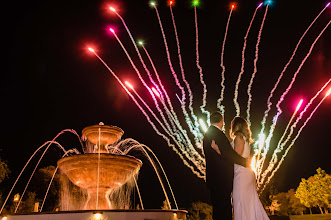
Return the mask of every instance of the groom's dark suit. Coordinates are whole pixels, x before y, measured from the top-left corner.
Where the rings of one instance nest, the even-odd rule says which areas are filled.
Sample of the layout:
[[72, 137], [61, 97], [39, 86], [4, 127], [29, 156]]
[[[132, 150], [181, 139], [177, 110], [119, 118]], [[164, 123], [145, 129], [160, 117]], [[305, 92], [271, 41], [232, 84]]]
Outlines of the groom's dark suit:
[[[231, 146], [229, 141], [225, 135], [221, 130], [216, 127], [212, 125], [208, 129], [204, 137], [203, 142], [203, 146], [205, 155], [206, 163], [206, 182], [211, 194], [211, 200], [213, 208], [213, 220], [227, 219], [232, 220], [231, 194], [233, 185], [234, 169], [234, 163], [244, 166], [246, 166], [246, 159], [237, 154]], [[220, 155], [211, 147], [211, 143], [213, 139], [219, 148], [221, 155]]]

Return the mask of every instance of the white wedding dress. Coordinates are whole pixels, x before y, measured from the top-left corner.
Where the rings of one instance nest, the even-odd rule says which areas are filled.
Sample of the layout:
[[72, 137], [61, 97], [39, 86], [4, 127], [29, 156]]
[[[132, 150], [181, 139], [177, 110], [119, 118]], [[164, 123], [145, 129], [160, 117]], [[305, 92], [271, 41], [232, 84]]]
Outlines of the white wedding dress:
[[[256, 184], [255, 175], [251, 168], [247, 168], [240, 165], [234, 164], [234, 172], [233, 191], [232, 195], [234, 214], [234, 220], [269, 220], [269, 219], [259, 198], [256, 189]], [[243, 152], [241, 156], [245, 158], [250, 158], [250, 148], [249, 144], [245, 139], [245, 144]], [[232, 141], [232, 147], [234, 147], [234, 143]]]

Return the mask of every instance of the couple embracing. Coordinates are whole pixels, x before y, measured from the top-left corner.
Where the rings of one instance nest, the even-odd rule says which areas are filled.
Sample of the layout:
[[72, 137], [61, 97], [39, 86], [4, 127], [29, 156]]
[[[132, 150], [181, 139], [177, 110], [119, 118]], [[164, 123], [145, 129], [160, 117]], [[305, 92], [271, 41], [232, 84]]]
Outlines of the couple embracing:
[[[203, 140], [203, 145], [206, 161], [206, 182], [210, 192], [211, 201], [213, 208], [213, 220], [232, 220], [232, 212], [234, 215], [234, 220], [265, 220], [269, 219], [259, 199], [256, 189], [255, 175], [250, 166], [250, 157], [251, 153], [250, 146], [252, 142], [250, 128], [246, 120], [240, 117], [235, 117], [232, 121], [231, 126], [230, 135], [233, 140], [231, 144], [225, 135], [222, 130], [224, 119], [220, 112], [216, 112], [210, 115], [211, 126], [208, 129]], [[232, 205], [231, 202], [231, 192], [232, 194]]]

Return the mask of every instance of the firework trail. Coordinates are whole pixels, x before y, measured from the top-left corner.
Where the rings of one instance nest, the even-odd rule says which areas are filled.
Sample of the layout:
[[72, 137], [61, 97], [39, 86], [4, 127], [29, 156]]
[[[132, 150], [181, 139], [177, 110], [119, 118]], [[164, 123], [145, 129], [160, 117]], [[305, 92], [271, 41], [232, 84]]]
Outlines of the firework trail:
[[[185, 104], [186, 97], [184, 88], [181, 85], [175, 72], [174, 68], [173, 68], [171, 59], [168, 46], [166, 37], [164, 31], [161, 19], [158, 11], [156, 6], [154, 4], [153, 8], [154, 7], [158, 20], [162, 35], [164, 43], [167, 56], [169, 66], [172, 74], [175, 80], [175, 82], [178, 87], [181, 91], [181, 95], [182, 97], [181, 99], [183, 104]], [[184, 108], [185, 110], [185, 106], [182, 105], [182, 109]]]
[[[194, 113], [193, 106], [192, 108], [193, 102], [193, 94], [189, 84], [185, 77], [184, 67], [183, 66], [181, 52], [179, 40], [177, 30], [175, 19], [172, 8], [172, 4], [170, 4], [170, 11], [172, 19], [175, 35], [177, 46], [177, 50], [179, 62], [182, 78], [185, 84], [188, 91], [189, 99], [189, 103], [188, 107], [190, 111], [192, 117], [194, 121], [194, 125], [196, 126], [193, 126], [194, 130], [193, 132], [190, 126], [190, 129], [192, 133], [194, 133], [198, 134], [198, 137], [197, 138], [201, 139], [202, 137], [202, 135], [198, 128], [199, 128], [199, 124], [198, 119]], [[183, 100], [180, 100], [181, 104], [183, 104], [182, 101]]]
[[[189, 139], [187, 137], [186, 140], [182, 137], [177, 137], [177, 140], [182, 140], [180, 141], [185, 143], [181, 144], [178, 141], [177, 143], [180, 148], [180, 149], [185, 156], [202, 172], [203, 171], [199, 169], [204, 162], [204, 158], [199, 155], [192, 145]], [[152, 115], [157, 121], [163, 129], [165, 129], [161, 122], [155, 114], [141, 97], [134, 89], [132, 86], [131, 88], [134, 92], [134, 93], [144, 105]], [[170, 134], [165, 130], [168, 134], [170, 137]], [[175, 121], [177, 120], [172, 119]], [[186, 148], [184, 147], [185, 145], [186, 147]]]
[[[183, 156], [173, 144], [171, 143], [169, 138], [165, 135], [159, 131], [148, 115], [135, 98], [122, 82], [118, 77], [102, 59], [93, 49], [89, 48], [90, 51], [94, 53], [94, 54], [103, 64], [108, 70], [115, 78], [127, 93], [132, 99], [139, 109], [144, 115], [156, 133], [160, 136], [167, 142], [168, 146], [172, 148], [173, 151], [180, 157], [183, 162], [194, 174], [200, 178], [204, 178], [204, 172], [199, 172], [195, 170], [193, 166], [189, 164]], [[177, 142], [176, 138], [174, 138], [171, 134], [167, 133], [173, 140], [177, 145], [177, 146], [181, 146], [181, 144]], [[201, 167], [197, 167], [199, 170], [199, 168], [203, 171], [205, 170], [200, 168], [203, 167], [204, 161], [201, 162]], [[167, 132], [167, 130], [160, 122], [161, 127]], [[184, 150], [183, 153], [185, 153]]]
[[[157, 109], [169, 130], [171, 130], [169, 125], [165, 118], [163, 113], [158, 104], [154, 94], [153, 92], [148, 86], [141, 76], [140, 72], [139, 71], [135, 65], [132, 59], [128, 53], [124, 46], [114, 31], [115, 30], [110, 29], [110, 30], [114, 35], [118, 42], [121, 46], [132, 66], [136, 72], [138, 76], [143, 83], [144, 87], [145, 86], [152, 96], [154, 102], [157, 108]], [[180, 125], [176, 117], [175, 117], [173, 122], [177, 125], [177, 126], [182, 134], [184, 135], [186, 139], [188, 139], [186, 130], [183, 129]], [[177, 134], [181, 136], [181, 134], [178, 134], [174, 125], [172, 124], [174, 129]], [[172, 123], [172, 121], [170, 121], [171, 123]]]
[[268, 116], [268, 114], [271, 109], [272, 104], [271, 99], [273, 96], [274, 92], [279, 84], [282, 77], [285, 72], [293, 59], [300, 44], [303, 39], [312, 26], [324, 11], [328, 6], [328, 4], [316, 17], [310, 25], [306, 30], [299, 40], [289, 60], [280, 74], [276, 83], [271, 91], [267, 101], [267, 109], [264, 113], [264, 116], [261, 122], [262, 127], [260, 133], [263, 133], [265, 128], [265, 123]]
[[[163, 92], [164, 93], [169, 106], [172, 110], [170, 111], [173, 111], [173, 109], [171, 101], [163, 85], [158, 73], [157, 69], [156, 69], [153, 61], [148, 52], [146, 48], [142, 45], [142, 47], [144, 50], [148, 58], [155, 73], [157, 79]], [[188, 125], [191, 131], [193, 131], [192, 133], [194, 136], [195, 141], [196, 145], [198, 148], [202, 148], [198, 143], [202, 142], [201, 141], [200, 135], [201, 137], [202, 135], [203, 134], [194, 132], [195, 130], [193, 127], [194, 125], [190, 123]], [[164, 102], [163, 99], [162, 93], [160, 93], [160, 98], [164, 108], [165, 108], [167, 113], [169, 117], [173, 117], [173, 116], [168, 108]], [[192, 129], [191, 127], [189, 126], [192, 126]]]
[[150, 73], [150, 72], [146, 66], [144, 60], [143, 60], [138, 48], [128, 27], [125, 21], [117, 12], [114, 8], [110, 7], [109, 9], [115, 13], [120, 19], [128, 34], [135, 49], [142, 64], [146, 72], [147, 73], [150, 80], [157, 89], [158, 89], [158, 86], [153, 79]]
[[[151, 64], [156, 76], [161, 88], [165, 95], [167, 101], [169, 105], [171, 110], [169, 110], [167, 106], [162, 100], [164, 100], [162, 92], [156, 92], [160, 95], [160, 99], [162, 104], [165, 109], [171, 124], [174, 129], [176, 129], [174, 124], [176, 121], [174, 118], [174, 110], [170, 99], [163, 85], [158, 73], [152, 60], [148, 52], [142, 43], [141, 45], [145, 52]], [[176, 133], [176, 137], [177, 135], [181, 136], [181, 134], [177, 132]], [[170, 133], [174, 134], [170, 128], [169, 128]], [[180, 140], [183, 138], [179, 137]], [[167, 126], [168, 128], [168, 125]]]
[[[127, 57], [135, 71], [145, 87], [149, 92], [152, 96], [154, 102], [157, 108], [157, 109], [161, 116], [164, 121], [164, 122], [169, 129], [170, 130], [171, 130], [169, 125], [166, 120], [161, 109], [160, 108], [153, 92], [146, 83], [142, 77], [139, 71], [135, 65], [132, 59], [124, 46], [118, 37], [113, 29], [110, 29], [110, 30], [114, 35], [120, 45], [127, 56]], [[185, 131], [181, 131], [184, 133], [185, 133]], [[173, 127], [175, 127], [174, 125]]]
[[263, 4], [264, 3], [260, 3], [255, 10], [255, 11], [251, 20], [245, 36], [244, 39], [244, 43], [242, 51], [242, 59], [241, 72], [240, 72], [235, 86], [234, 99], [233, 99], [236, 110], [236, 116], [240, 116], [240, 106], [237, 100], [238, 98], [238, 94], [239, 84], [241, 80], [241, 76], [242, 76], [244, 72], [245, 54], [246, 47], [247, 43], [247, 39], [252, 25], [256, 15], [257, 11]]
[[311, 53], [316, 43], [324, 32], [327, 29], [331, 22], [331, 19], [324, 28], [317, 37], [311, 46], [309, 51], [306, 56], [301, 63], [299, 67], [295, 73], [290, 84], [286, 90], [282, 95], [280, 99], [276, 105], [277, 109], [278, 110], [277, 115], [280, 115], [282, 112], [280, 105], [283, 101], [285, 97], [292, 87], [292, 85], [293, 85], [297, 75], [300, 71], [306, 60], [307, 60]]
[[226, 42], [227, 34], [230, 21], [233, 9], [234, 9], [234, 6], [231, 7], [231, 8], [227, 22], [225, 33], [222, 46], [221, 57], [221, 61], [220, 65], [222, 69], [221, 77], [222, 75], [221, 88], [222, 86], [220, 97], [217, 101], [217, 106], [220, 110], [224, 117], [225, 109], [224, 105], [221, 105], [222, 102], [224, 98], [225, 84], [224, 86], [225, 78], [225, 74], [224, 57], [225, 44]]
[[170, 108], [172, 113], [175, 114], [175, 112], [172, 105], [171, 101], [167, 93], [167, 92], [164, 87], [160, 78], [157, 70], [152, 59], [144, 45], [143, 44], [141, 45], [145, 52], [148, 58], [153, 69], [159, 84], [161, 88], [163, 93], [160, 93], [162, 100], [163, 98], [163, 94], [165, 95], [167, 102]]
[[[141, 55], [136, 43], [135, 42], [129, 28], [128, 27], [125, 21], [117, 12], [113, 7], [108, 8], [115, 13], [120, 19], [128, 34], [134, 46], [140, 60], [150, 80], [157, 89], [159, 92], [159, 88], [158, 84], [156, 84], [151, 75]], [[169, 129], [169, 125], [165, 119], [163, 114], [156, 101], [155, 104], [160, 113], [162, 118], [166, 124], [166, 125]], [[172, 111], [172, 113], [176, 119], [177, 120], [178, 120], [175, 111]], [[170, 123], [172, 124], [173, 128], [174, 126], [171, 120]], [[122, 45], [121, 45], [123, 49], [124, 49]], [[150, 87], [146, 87], [147, 89]], [[138, 75], [140, 75], [139, 72]], [[152, 96], [154, 96], [153, 93]], [[172, 131], [171, 130], [171, 129], [168, 130]], [[115, 34], [114, 31], [113, 33]], [[144, 85], [146, 86], [145, 83]], [[132, 65], [132, 62], [131, 63]], [[136, 68], [135, 69], [136, 71]]]
[[256, 169], [258, 170], [257, 180], [257, 184], [259, 185], [260, 184], [262, 168], [263, 168], [264, 162], [266, 158], [266, 156], [270, 147], [270, 142], [272, 138], [274, 130], [275, 130], [276, 124], [278, 120], [278, 115], [277, 115], [273, 117], [273, 122], [270, 128], [270, 130], [268, 135], [265, 141], [265, 146], [262, 145], [263, 149], [261, 155], [261, 160], [258, 164], [260, 165], [260, 168]]
[[[276, 123], [278, 118], [282, 112], [280, 105], [291, 88], [295, 80], [297, 75], [301, 69], [303, 65], [310, 55], [316, 43], [321, 36], [331, 23], [331, 19], [328, 24], [325, 27], [320, 33], [315, 40], [311, 46], [309, 51], [306, 56], [301, 63], [298, 69], [295, 73], [290, 84], [286, 90], [281, 97], [276, 106], [278, 110], [277, 114], [274, 117], [273, 123], [272, 123], [267, 140], [266, 141], [266, 145], [264, 149], [266, 151], [264, 155], [266, 155], [266, 154], [269, 149], [270, 143], [271, 137], [272, 139], [274, 128], [275, 130]], [[270, 167], [273, 168], [271, 163]], [[263, 166], [263, 163], [261, 163], [261, 166]], [[269, 170], [268, 171], [269, 173]]]
[[[263, 173], [261, 183], [259, 180], [258, 183], [258, 188], [262, 182], [263, 183], [265, 177], [270, 170], [273, 169], [274, 165], [277, 161], [278, 160], [277, 153], [281, 152], [282, 150], [280, 146], [280, 144], [284, 138], [287, 133], [288, 129], [297, 113], [301, 106], [303, 102], [303, 99], [301, 99], [296, 108], [296, 109], [292, 115], [286, 127], [284, 132], [283, 133], [282, 137], [281, 137], [277, 146], [275, 150], [269, 163], [269, 165], [265, 172]], [[270, 139], [267, 140], [268, 144], [268, 148], [269, 146], [270, 140], [272, 136], [269, 136]], [[262, 170], [262, 167], [258, 169], [259, 173], [260, 174]]]
[[272, 173], [268, 178], [268, 179], [264, 185], [260, 193], [262, 193], [266, 186], [270, 181], [271, 179], [274, 175], [277, 170], [278, 172], [278, 170], [289, 151], [294, 144], [297, 139], [301, 133], [303, 129], [307, 124], [312, 117], [313, 115], [322, 103], [326, 98], [331, 91], [330, 89], [329, 91], [319, 103], [311, 113], [309, 117], [306, 120], [302, 126], [299, 130], [297, 134], [294, 138], [289, 146], [284, 153], [284, 154], [279, 162], [277, 166], [273, 171]]
[[[296, 78], [302, 67], [310, 55], [315, 45], [318, 40], [322, 35], [326, 29], [327, 29], [331, 22], [331, 19], [329, 22], [320, 33], [312, 44], [309, 50], [309, 51], [305, 57], [302, 61], [299, 67], [295, 73], [290, 84], [286, 90], [282, 95], [280, 98], [280, 99], [276, 105], [278, 111], [275, 117], [274, 118], [278, 119], [282, 112], [282, 109], [280, 108], [280, 104], [283, 102], [285, 97], [292, 87], [293, 84]], [[271, 139], [273, 135], [273, 132], [275, 128], [277, 120], [273, 120], [273, 122], [270, 129], [268, 137], [266, 141], [266, 145], [264, 148], [265, 153], [263, 155], [265, 156], [268, 150], [269, 150], [270, 142]], [[273, 169], [274, 165], [275, 164], [269, 164], [268, 169], [264, 171], [266, 173], [270, 172]], [[263, 182], [266, 175], [262, 175], [261, 181], [258, 183], [262, 183]], [[263, 166], [263, 162], [264, 162], [265, 158], [263, 158], [263, 161], [261, 164], [261, 168]]]
[[[160, 78], [157, 70], [152, 59], [147, 50], [143, 44], [141, 44], [141, 46], [144, 50], [149, 60], [154, 71], [159, 84], [161, 88], [162, 92], [160, 92], [161, 99], [163, 100], [163, 93], [166, 99], [170, 109], [167, 113], [168, 114], [168, 112], [171, 112], [171, 116], [170, 115], [167, 116], [171, 117], [172, 115], [174, 118], [176, 114], [173, 107], [170, 99], [167, 93], [167, 92], [164, 87]], [[164, 102], [160, 102], [162, 103], [164, 108], [167, 109], [168, 109]], [[170, 121], [173, 125], [172, 120], [172, 119], [170, 119]]]
[[200, 107], [201, 112], [207, 115], [207, 122], [209, 126], [210, 124], [209, 120], [210, 116], [210, 113], [207, 111], [205, 109], [207, 102], [206, 103], [207, 93], [207, 87], [205, 81], [204, 83], [202, 68], [200, 65], [199, 50], [199, 43], [198, 28], [197, 9], [195, 4], [194, 8], [195, 20], [196, 42], [196, 65], [199, 71], [200, 81], [203, 87], [203, 93], [202, 104]]
[[312, 103], [319, 95], [327, 86], [331, 81], [331, 77], [324, 85], [309, 102], [305, 107], [303, 111], [301, 112], [299, 116], [293, 124], [290, 129], [290, 132], [287, 138], [282, 144], [280, 148], [281, 151], [291, 137], [293, 133], [294, 129], [297, 125], [298, 123], [302, 118], [304, 113], [305, 113]]
[[[192, 129], [195, 126], [192, 126], [192, 122], [185, 108], [185, 103], [186, 97], [184, 88], [181, 85], [176, 74], [174, 69], [172, 65], [171, 59], [168, 46], [166, 36], [163, 27], [161, 19], [158, 11], [156, 6], [154, 5], [152, 6], [154, 7], [158, 20], [159, 24], [163, 39], [167, 56], [169, 66], [176, 83], [181, 92], [181, 97], [182, 95], [181, 102], [181, 108], [185, 117], [187, 123], [190, 128]], [[187, 132], [183, 129], [180, 130], [184, 133], [186, 133]], [[176, 120], [178, 120], [177, 117]]]
[[263, 19], [261, 24], [260, 28], [256, 45], [255, 50], [254, 68], [250, 82], [248, 86], [247, 92], [248, 96], [247, 109], [246, 114], [247, 112], [247, 121], [251, 126], [250, 117], [250, 109], [251, 105], [252, 97], [251, 91], [254, 78], [257, 72], [257, 66], [258, 58], [259, 46], [261, 39], [262, 32], [265, 21], [267, 15], [268, 9], [269, 4], [267, 4]]
[[[281, 142], [283, 138], [283, 136], [280, 140], [275, 151], [274, 150], [274, 155], [273, 155], [268, 167], [263, 175], [264, 177], [265, 178], [268, 173], [273, 169], [274, 165], [278, 162], [277, 157], [275, 154], [282, 151], [284, 147], [290, 139], [294, 131], [294, 130], [301, 119], [302, 119], [303, 115], [307, 110], [313, 102], [327, 86], [331, 81], [331, 77], [324, 85], [309, 102], [305, 107], [303, 111], [301, 111], [299, 116], [293, 124], [290, 129], [290, 131], [285, 141], [282, 144]], [[264, 181], [264, 180], [265, 179], [261, 180]], [[263, 183], [262, 181], [261, 185]]]

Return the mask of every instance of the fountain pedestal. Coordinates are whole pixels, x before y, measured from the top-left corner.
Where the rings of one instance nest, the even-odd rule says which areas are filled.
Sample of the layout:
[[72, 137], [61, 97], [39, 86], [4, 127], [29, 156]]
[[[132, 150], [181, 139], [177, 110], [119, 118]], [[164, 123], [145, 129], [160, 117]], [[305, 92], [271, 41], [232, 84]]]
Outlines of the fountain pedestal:
[[[108, 198], [109, 192], [110, 190], [106, 188], [99, 188], [99, 191], [95, 190], [95, 189], [88, 191], [88, 200], [85, 207], [85, 210], [95, 210], [93, 209], [99, 210], [97, 209], [103, 210], [114, 209], [114, 207], [112, 207], [111, 202]], [[97, 200], [98, 198], [98, 202]]]

